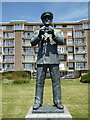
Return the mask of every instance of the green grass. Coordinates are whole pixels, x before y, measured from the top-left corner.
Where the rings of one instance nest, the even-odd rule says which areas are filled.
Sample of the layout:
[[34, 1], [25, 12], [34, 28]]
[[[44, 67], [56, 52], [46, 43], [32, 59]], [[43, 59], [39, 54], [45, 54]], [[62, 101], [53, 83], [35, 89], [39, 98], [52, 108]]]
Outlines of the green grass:
[[[34, 103], [35, 89], [35, 80], [31, 80], [30, 83], [24, 84], [15, 84], [8, 82], [10, 83], [3, 83], [2, 88], [3, 92], [2, 101], [3, 105], [3, 109], [2, 114], [3, 112], [3, 118], [21, 118], [25, 117], [29, 109], [33, 104]], [[72, 80], [61, 80], [62, 94], [62, 99], [63, 105], [65, 105], [67, 107], [71, 114], [73, 118], [88, 118], [88, 84], [86, 83], [81, 83], [80, 84], [79, 79], [74, 79]], [[46, 105], [51, 105], [53, 104], [52, 97], [52, 92], [51, 81], [50, 79], [46, 79], [44, 93], [44, 99], [43, 104]]]

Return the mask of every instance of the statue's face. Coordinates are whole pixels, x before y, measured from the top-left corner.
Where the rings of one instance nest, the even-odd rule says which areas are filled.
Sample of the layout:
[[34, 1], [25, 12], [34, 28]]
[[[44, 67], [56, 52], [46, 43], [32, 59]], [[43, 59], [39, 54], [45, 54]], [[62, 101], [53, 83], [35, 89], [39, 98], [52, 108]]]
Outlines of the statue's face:
[[52, 22], [52, 18], [49, 16], [45, 16], [42, 21], [43, 22], [45, 26], [49, 26]]

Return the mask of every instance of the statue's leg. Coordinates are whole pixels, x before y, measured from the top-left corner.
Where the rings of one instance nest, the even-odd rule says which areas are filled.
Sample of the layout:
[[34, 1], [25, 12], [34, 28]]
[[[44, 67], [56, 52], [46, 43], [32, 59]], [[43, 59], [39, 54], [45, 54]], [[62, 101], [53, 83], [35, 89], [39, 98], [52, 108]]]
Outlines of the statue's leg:
[[61, 98], [61, 89], [60, 80], [60, 76], [59, 65], [57, 64], [51, 64], [53, 65], [49, 65], [50, 73], [52, 81], [53, 95], [53, 101], [56, 106], [61, 109], [64, 107], [60, 104], [62, 103]]
[[35, 97], [34, 108], [38, 109], [40, 105], [41, 106], [43, 102], [43, 95], [44, 83], [46, 75], [47, 67], [44, 65], [37, 65], [37, 75], [36, 84], [36, 88]]

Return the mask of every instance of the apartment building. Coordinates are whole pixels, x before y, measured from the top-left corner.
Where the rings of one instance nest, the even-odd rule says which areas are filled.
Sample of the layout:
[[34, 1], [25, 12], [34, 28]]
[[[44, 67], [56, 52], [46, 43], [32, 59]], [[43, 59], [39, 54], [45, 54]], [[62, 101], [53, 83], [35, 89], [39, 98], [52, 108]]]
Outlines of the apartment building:
[[[0, 70], [4, 72], [5, 71], [20, 71], [18, 70], [28, 71], [32, 73], [35, 73], [37, 68], [36, 64], [38, 49], [38, 45], [33, 47], [30, 42], [34, 31], [39, 29], [43, 24], [41, 23], [32, 23], [25, 21], [21, 21], [12, 21], [8, 23], [4, 23], [0, 24]], [[65, 45], [58, 45], [58, 52], [60, 61], [60, 65], [59, 65], [61, 76], [62, 76], [66, 74], [76, 73], [74, 74], [84, 73], [90, 70], [90, 20], [80, 20], [82, 21], [70, 22], [61, 22], [53, 23], [52, 25], [55, 29], [59, 29], [64, 32], [63, 33], [65, 41]]]

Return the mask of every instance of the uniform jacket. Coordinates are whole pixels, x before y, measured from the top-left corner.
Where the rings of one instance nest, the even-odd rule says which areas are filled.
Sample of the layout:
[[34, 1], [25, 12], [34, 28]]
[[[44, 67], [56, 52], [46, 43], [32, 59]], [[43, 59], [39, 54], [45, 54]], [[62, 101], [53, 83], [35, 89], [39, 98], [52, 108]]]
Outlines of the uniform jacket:
[[[52, 40], [52, 34], [45, 33], [45, 34], [41, 36], [41, 39], [38, 38], [39, 32], [39, 30], [38, 30], [34, 32], [31, 40], [31, 44], [32, 46], [36, 46], [38, 43], [39, 49], [37, 59], [37, 64], [59, 64], [59, 58], [57, 50], [57, 45], [63, 45], [64, 43], [64, 39], [61, 31], [59, 30], [54, 29], [54, 32], [55, 36]], [[44, 25], [41, 29], [45, 27]], [[49, 27], [51, 27], [50, 25]]]

